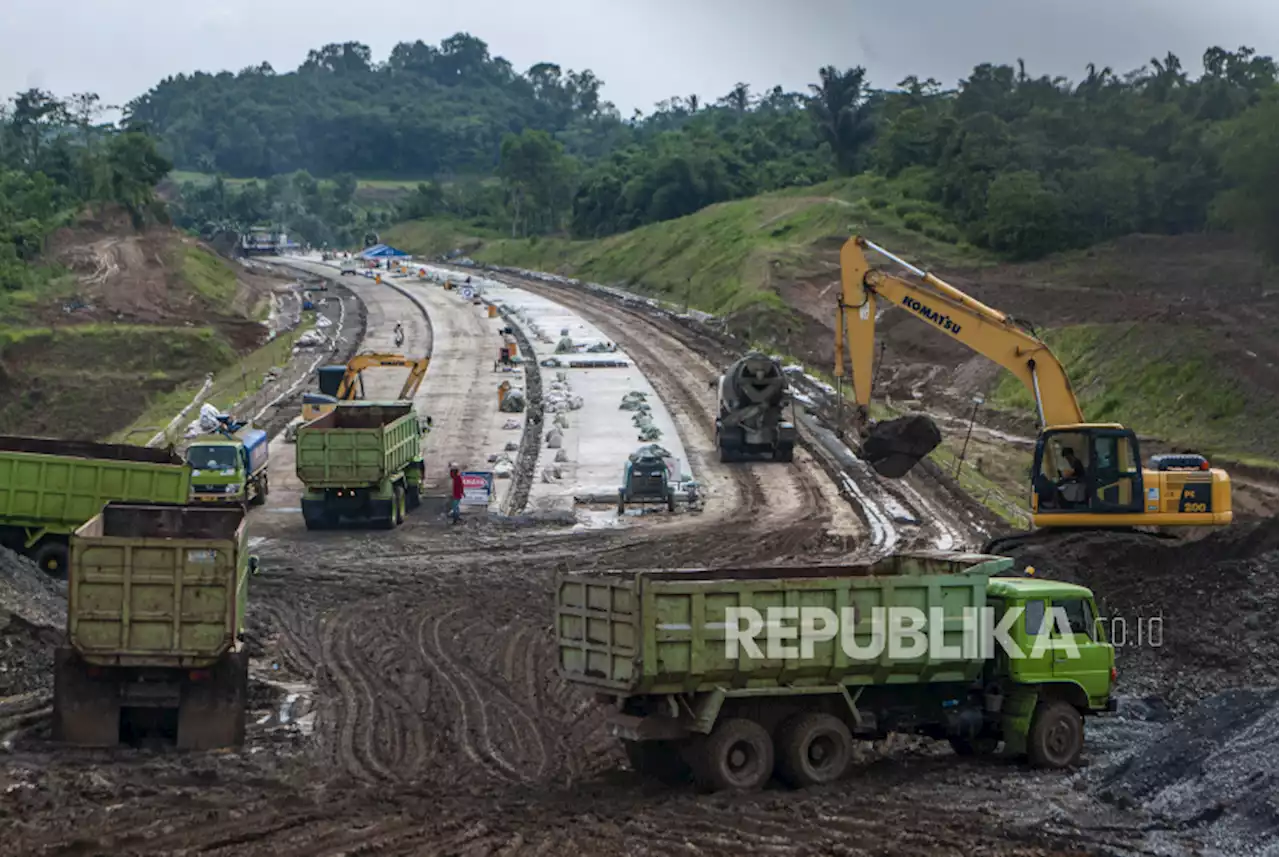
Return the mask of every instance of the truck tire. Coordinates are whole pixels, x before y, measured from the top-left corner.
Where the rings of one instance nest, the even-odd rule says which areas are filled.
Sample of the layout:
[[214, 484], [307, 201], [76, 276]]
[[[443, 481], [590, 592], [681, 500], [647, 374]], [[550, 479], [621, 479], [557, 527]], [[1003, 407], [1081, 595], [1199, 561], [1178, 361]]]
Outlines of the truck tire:
[[52, 735], [55, 741], [85, 747], [115, 747], [119, 742], [121, 710], [116, 682], [107, 678], [94, 678], [89, 675], [85, 665], [73, 648], [60, 647], [55, 650], [54, 667], [54, 689]]
[[792, 463], [794, 456], [794, 446], [787, 445], [776, 448], [774, 456], [774, 460], [783, 463]]
[[620, 518], [624, 515], [626, 506], [624, 494], [620, 490], [617, 505], [617, 514]]
[[848, 727], [835, 716], [820, 712], [799, 713], [785, 721], [780, 728], [777, 751], [777, 764], [779, 777], [795, 789], [835, 782], [846, 772], [852, 756], [852, 738]]
[[405, 518], [406, 500], [405, 488], [401, 485], [396, 485], [393, 490], [393, 505], [395, 512], [395, 522], [396, 526], [403, 524]]
[[267, 489], [267, 478], [265, 474], [255, 481], [254, 487], [254, 494], [248, 503], [252, 506], [260, 506], [266, 503]]
[[723, 446], [719, 446], [719, 461], [722, 463], [729, 463], [737, 461], [737, 456], [735, 452]]
[[674, 492], [672, 492], [667, 495], [666, 503], [667, 511], [674, 514], [676, 505], [675, 496]]
[[709, 736], [699, 739], [690, 756], [695, 779], [703, 789], [711, 791], [753, 791], [762, 788], [771, 777], [774, 765], [774, 748], [773, 741], [764, 727], [752, 720], [741, 718], [727, 718], [718, 723]]
[[48, 575], [54, 579], [66, 579], [69, 562], [69, 550], [68, 545], [55, 539], [42, 541], [31, 554], [32, 561]]
[[178, 712], [177, 745], [178, 749], [207, 750], [240, 746], [244, 743], [248, 685], [248, 652], [243, 650], [229, 653], [209, 669], [210, 677], [203, 681], [188, 681], [184, 683]]
[[421, 500], [421, 489], [419, 484], [411, 484], [406, 486], [405, 496], [406, 498], [406, 510], [414, 510], [420, 507]]
[[1059, 769], [1075, 765], [1082, 753], [1084, 742], [1083, 718], [1075, 708], [1064, 700], [1040, 702], [1035, 708], [1027, 741], [1028, 758], [1033, 767]]
[[648, 741], [640, 742], [623, 740], [623, 744], [630, 767], [638, 774], [671, 785], [687, 782], [690, 778], [692, 773], [677, 744], [663, 741]]

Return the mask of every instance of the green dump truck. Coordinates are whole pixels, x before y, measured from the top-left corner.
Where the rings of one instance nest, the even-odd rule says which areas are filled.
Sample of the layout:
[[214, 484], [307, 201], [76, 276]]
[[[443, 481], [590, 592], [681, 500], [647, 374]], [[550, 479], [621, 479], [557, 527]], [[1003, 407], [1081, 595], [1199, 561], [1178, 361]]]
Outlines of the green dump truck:
[[248, 553], [244, 509], [233, 507], [125, 504], [113, 503], [78, 529], [71, 539], [66, 643], [55, 652], [54, 739], [84, 746], [112, 746], [134, 735], [171, 734], [181, 749], [207, 749], [240, 745], [244, 740], [248, 658], [242, 642], [249, 576], [257, 571], [257, 560]]
[[1092, 594], [1084, 587], [1011, 574], [1012, 559], [979, 555], [922, 552], [893, 556], [870, 565], [805, 568], [734, 568], [669, 571], [561, 573], [557, 576], [557, 632], [560, 674], [613, 706], [607, 728], [620, 739], [635, 770], [666, 780], [693, 776], [708, 789], [759, 789], [774, 775], [796, 788], [832, 781], [845, 773], [855, 739], [876, 739], [898, 731], [949, 741], [960, 754], [1004, 752], [1049, 769], [1074, 765], [1083, 749], [1085, 716], [1113, 710], [1114, 649], [1105, 639]]
[[423, 443], [427, 431], [410, 402], [340, 402], [330, 412], [298, 427], [296, 438], [296, 473], [306, 488], [300, 505], [307, 529], [321, 529], [336, 526], [347, 520], [370, 522], [389, 530], [402, 523], [407, 510], [418, 507], [424, 474]]
[[0, 544], [26, 555], [49, 574], [60, 577], [65, 574], [68, 560], [68, 538], [73, 531], [100, 512], [106, 502], [186, 503], [190, 486], [190, 469], [171, 451], [143, 447], [30, 437], [0, 436]]

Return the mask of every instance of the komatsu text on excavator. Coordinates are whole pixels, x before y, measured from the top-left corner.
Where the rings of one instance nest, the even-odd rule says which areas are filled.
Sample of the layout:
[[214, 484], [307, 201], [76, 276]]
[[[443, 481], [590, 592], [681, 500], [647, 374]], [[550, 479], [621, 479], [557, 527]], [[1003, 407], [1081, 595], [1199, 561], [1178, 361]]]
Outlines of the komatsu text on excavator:
[[[1120, 424], [1087, 423], [1062, 365], [1040, 338], [1025, 324], [980, 302], [929, 273], [915, 267], [862, 237], [849, 238], [841, 250], [842, 293], [837, 312], [836, 376], [844, 376], [844, 345], [847, 338], [855, 400], [863, 412], [870, 404], [876, 316], [880, 307], [896, 306], [1012, 372], [1034, 396], [1041, 430], [1035, 445], [1030, 501], [1035, 528], [1104, 528], [1222, 526], [1232, 521], [1231, 488], [1228, 474], [1199, 455], [1155, 455], [1144, 469], [1140, 462], [1138, 436]], [[915, 275], [909, 279], [871, 268], [864, 249], [875, 250]]]

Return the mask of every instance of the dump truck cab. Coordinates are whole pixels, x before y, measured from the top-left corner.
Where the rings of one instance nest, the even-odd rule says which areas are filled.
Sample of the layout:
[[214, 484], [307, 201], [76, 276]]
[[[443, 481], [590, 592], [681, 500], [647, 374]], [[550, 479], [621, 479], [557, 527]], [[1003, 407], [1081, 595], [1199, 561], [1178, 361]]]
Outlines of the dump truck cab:
[[268, 441], [266, 433], [256, 429], [245, 429], [240, 437], [211, 436], [192, 443], [186, 451], [186, 460], [191, 470], [191, 503], [201, 503], [243, 505], [262, 502], [266, 494], [266, 472]]
[[[1007, 627], [1007, 647], [997, 637], [985, 677], [986, 711], [999, 711], [999, 723], [989, 720], [984, 735], [994, 740], [1003, 740], [1007, 751], [1016, 754], [1026, 753], [1049, 767], [1072, 765], [1083, 742], [1083, 725], [1080, 718], [1116, 710], [1113, 692], [1116, 676], [1114, 647], [1107, 640], [1092, 592], [1083, 586], [1043, 579], [992, 577], [987, 586], [987, 598], [996, 622]], [[1044, 723], [1044, 717], [1058, 722], [1054, 727]], [[1036, 741], [1048, 741], [1050, 746], [1035, 747]]]

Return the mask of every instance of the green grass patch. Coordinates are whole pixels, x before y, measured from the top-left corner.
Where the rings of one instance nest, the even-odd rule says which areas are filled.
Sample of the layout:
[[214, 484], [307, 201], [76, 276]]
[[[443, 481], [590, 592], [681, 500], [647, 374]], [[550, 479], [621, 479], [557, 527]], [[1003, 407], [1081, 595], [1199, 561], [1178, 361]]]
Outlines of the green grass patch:
[[861, 233], [909, 257], [926, 257], [932, 262], [983, 264], [987, 256], [943, 233], [944, 222], [935, 204], [911, 196], [912, 184], [871, 176], [860, 176], [711, 206], [687, 217], [653, 224], [603, 239], [582, 241], [551, 238], [510, 239], [468, 228], [455, 221], [433, 219], [397, 225], [386, 234], [389, 242], [415, 253], [436, 254], [459, 246], [481, 262], [554, 272], [627, 287], [664, 300], [719, 314], [758, 309], [782, 310], [782, 303], [774, 291], [774, 284], [812, 269], [819, 256], [818, 243], [826, 244], [828, 258], [840, 239]]
[[[1044, 338], [1067, 369], [1087, 420], [1121, 423], [1141, 434], [1210, 454], [1219, 453], [1243, 462], [1263, 462], [1274, 469], [1277, 453], [1275, 422], [1278, 404], [1276, 391], [1248, 387], [1215, 359], [1215, 338], [1195, 328], [1158, 324], [1127, 323], [1073, 326], [1045, 331]], [[1004, 375], [989, 401], [996, 406], [1034, 412], [1033, 397], [1012, 375]]]
[[[274, 367], [284, 367], [290, 359], [293, 346], [297, 339], [309, 326], [308, 321], [315, 321], [313, 312], [293, 331], [281, 335], [240, 359], [221, 363], [225, 368], [214, 375], [212, 390], [205, 401], [224, 411], [231, 410], [234, 405], [261, 388], [263, 377], [268, 370]], [[205, 382], [201, 379], [186, 382], [176, 388], [154, 396], [148, 400], [145, 411], [128, 425], [114, 432], [107, 440], [115, 442], [143, 443], [164, 427], [195, 397]], [[198, 408], [188, 414], [188, 421], [195, 418]], [[251, 414], [239, 414], [245, 418]], [[185, 429], [185, 421], [179, 429]]]
[[236, 273], [223, 259], [199, 247], [184, 243], [178, 250], [181, 255], [180, 276], [211, 308], [228, 313], [233, 309], [238, 289]]
[[502, 236], [498, 233], [454, 218], [439, 217], [429, 219], [404, 222], [391, 227], [382, 234], [383, 241], [391, 245], [420, 256], [438, 256], [460, 248], [466, 253], [472, 253], [489, 241], [500, 240]]
[[209, 367], [225, 365], [236, 358], [232, 349], [214, 329], [97, 323], [56, 328], [0, 328], [0, 358], [10, 379], [0, 410], [0, 433], [35, 435], [82, 439], [99, 439], [129, 423], [149, 396], [160, 394], [193, 377], [202, 377]]

